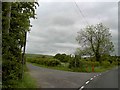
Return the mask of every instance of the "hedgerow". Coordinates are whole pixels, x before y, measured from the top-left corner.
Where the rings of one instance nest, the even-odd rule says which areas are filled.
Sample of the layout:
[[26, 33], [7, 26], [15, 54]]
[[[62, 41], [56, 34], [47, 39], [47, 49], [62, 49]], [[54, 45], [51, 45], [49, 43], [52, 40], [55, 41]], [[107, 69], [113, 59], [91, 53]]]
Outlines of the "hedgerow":
[[27, 61], [33, 63], [40, 64], [40, 65], [53, 66], [57, 66], [61, 64], [59, 60], [50, 58], [42, 58], [38, 57], [40, 58], [27, 58]]

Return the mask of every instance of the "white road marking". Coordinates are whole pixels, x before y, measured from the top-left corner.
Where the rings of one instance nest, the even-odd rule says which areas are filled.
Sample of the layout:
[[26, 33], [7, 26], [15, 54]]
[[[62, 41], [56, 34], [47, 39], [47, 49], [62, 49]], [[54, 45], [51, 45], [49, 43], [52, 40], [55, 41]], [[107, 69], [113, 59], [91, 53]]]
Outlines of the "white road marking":
[[85, 87], [83, 85], [79, 90], [81, 90]]
[[93, 78], [89, 79], [92, 80], [93, 80]]
[[86, 84], [87, 84], [91, 81], [87, 81]]
[[[90, 78], [90, 80], [94, 80], [92, 79], [95, 78], [97, 76], [102, 75], [100, 74], [102, 73], [98, 74], [92, 78]], [[85, 86], [83, 86], [78, 90], [82, 90]], [[86, 81], [85, 85], [86, 84], [87, 84], [91, 81]]]

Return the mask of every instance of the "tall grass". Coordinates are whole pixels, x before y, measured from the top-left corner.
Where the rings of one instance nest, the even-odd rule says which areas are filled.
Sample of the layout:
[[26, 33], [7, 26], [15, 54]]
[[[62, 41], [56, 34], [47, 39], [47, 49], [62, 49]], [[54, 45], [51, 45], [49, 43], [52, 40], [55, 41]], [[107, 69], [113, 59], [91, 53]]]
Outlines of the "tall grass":
[[30, 76], [28, 68], [27, 68], [25, 64], [24, 68], [24, 72], [25, 71], [23, 75], [23, 79], [19, 80], [11, 80], [7, 81], [11, 84], [7, 86], [2, 86], [3, 90], [4, 89], [9, 87], [10, 88], [18, 89], [16, 88], [24, 88], [22, 89], [26, 88], [24, 89], [33, 88], [37, 88], [37, 83], [35, 79], [34, 79]]
[[14, 88], [36, 88], [37, 87], [37, 83], [36, 83], [35, 79], [34, 79], [30, 76], [29, 72], [25, 72], [24, 74], [24, 78], [22, 80], [16, 81], [15, 80], [16, 86], [15, 84]]

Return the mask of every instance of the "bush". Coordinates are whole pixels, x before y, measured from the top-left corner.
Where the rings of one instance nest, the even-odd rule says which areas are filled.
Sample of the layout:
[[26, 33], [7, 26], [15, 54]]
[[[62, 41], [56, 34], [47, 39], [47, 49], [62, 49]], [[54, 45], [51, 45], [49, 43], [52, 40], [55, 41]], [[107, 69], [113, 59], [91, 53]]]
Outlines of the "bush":
[[27, 61], [33, 63], [40, 64], [41, 65], [52, 66], [56, 66], [61, 64], [59, 60], [55, 59], [52, 59], [48, 58], [50, 59], [46, 58], [42, 58], [38, 57], [40, 58], [28, 58]]
[[102, 63], [101, 63], [104, 68], [106, 68], [110, 66], [111, 65], [109, 61], [102, 61]]
[[96, 61], [85, 61], [81, 60], [81, 64], [85, 66], [89, 66], [92, 67], [94, 65], [96, 67], [100, 66], [100, 63]]
[[33, 58], [27, 58], [27, 61], [32, 63], [36, 62], [34, 61], [35, 59], [33, 61]]
[[118, 65], [118, 62], [113, 61], [112, 64], [113, 65]]
[[60, 60], [62, 62], [66, 62], [64, 63], [68, 62], [71, 57], [70, 55], [63, 54], [59, 54], [59, 53], [55, 55], [54, 58]]
[[70, 61], [69, 62], [69, 68], [76, 68], [80, 67], [80, 59], [77, 57], [73, 58], [72, 57]]
[[42, 56], [42, 58], [47, 58], [44, 56]]
[[46, 65], [49, 66], [56, 66], [61, 64], [59, 60], [55, 59], [51, 59], [46, 61], [47, 62]]

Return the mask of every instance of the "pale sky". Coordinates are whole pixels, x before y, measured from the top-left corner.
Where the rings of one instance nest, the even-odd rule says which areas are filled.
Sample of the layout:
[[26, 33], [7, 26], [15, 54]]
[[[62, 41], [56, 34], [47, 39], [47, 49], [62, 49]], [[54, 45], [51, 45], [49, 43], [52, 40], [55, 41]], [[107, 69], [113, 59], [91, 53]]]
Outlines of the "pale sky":
[[[55, 1], [47, 2], [39, 1], [39, 5], [40, 5], [36, 10], [36, 14], [37, 19], [35, 20], [33, 20], [32, 18], [31, 23], [33, 26], [31, 29], [30, 33], [28, 33], [27, 39], [26, 52], [28, 53], [41, 54], [54, 55], [57, 53], [61, 53], [72, 54], [75, 52], [76, 48], [80, 47], [80, 46], [75, 39], [77, 35], [77, 32], [81, 30], [80, 29], [84, 28], [87, 24], [85, 20], [90, 24], [88, 25], [94, 25], [102, 22], [103, 24], [109, 28], [112, 35], [112, 40], [115, 47], [115, 51], [114, 54], [117, 54], [118, 52], [118, 3], [116, 2], [77, 2], [77, 0], [74, 0], [69, 2], [53, 2]], [[74, 2], [72, 2], [75, 1], [81, 10], [85, 18], [79, 13], [79, 11]]]

